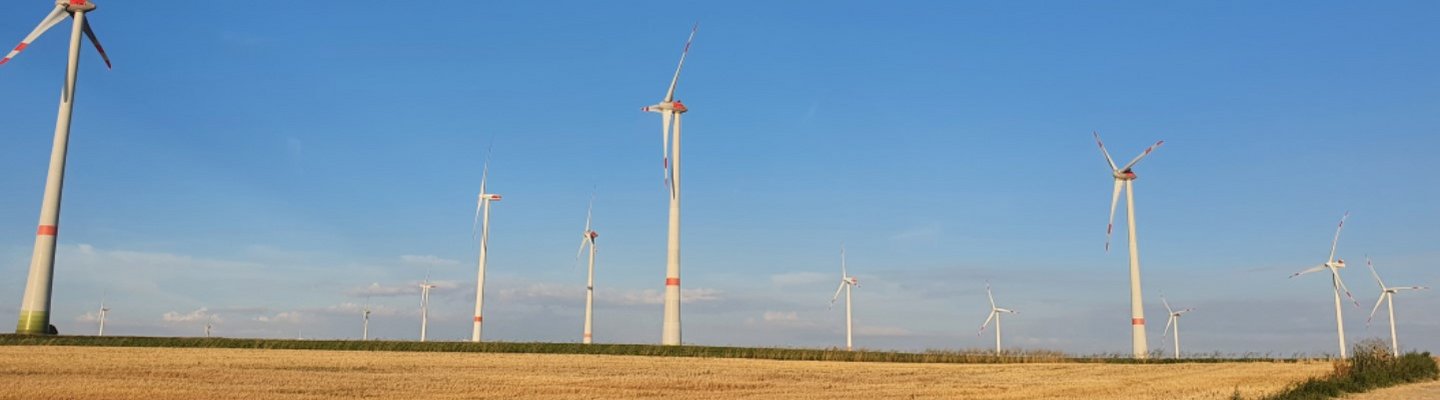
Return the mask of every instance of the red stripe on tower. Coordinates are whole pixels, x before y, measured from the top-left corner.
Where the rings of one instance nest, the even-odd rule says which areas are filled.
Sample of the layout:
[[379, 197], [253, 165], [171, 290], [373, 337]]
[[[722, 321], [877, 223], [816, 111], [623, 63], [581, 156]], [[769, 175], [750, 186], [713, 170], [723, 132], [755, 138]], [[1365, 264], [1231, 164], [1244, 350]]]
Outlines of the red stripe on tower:
[[1132, 318], [1132, 325], [1143, 325], [1146, 323], [1145, 322], [1144, 318]]
[[473, 319], [474, 322], [483, 322], [483, 317], [481, 316], [475, 316]]
[[56, 236], [58, 229], [55, 225], [40, 225], [37, 230], [37, 235], [42, 236]]
[[680, 279], [678, 278], [667, 278], [666, 281], [666, 286], [679, 286], [680, 284]]

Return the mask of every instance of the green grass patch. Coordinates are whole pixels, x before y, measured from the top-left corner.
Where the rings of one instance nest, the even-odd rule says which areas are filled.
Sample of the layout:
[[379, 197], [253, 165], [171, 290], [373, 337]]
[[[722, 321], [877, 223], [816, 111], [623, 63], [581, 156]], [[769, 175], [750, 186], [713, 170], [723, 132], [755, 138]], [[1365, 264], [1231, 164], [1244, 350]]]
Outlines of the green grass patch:
[[1429, 352], [1410, 352], [1397, 357], [1392, 354], [1389, 346], [1381, 340], [1365, 340], [1356, 344], [1353, 356], [1349, 359], [1335, 362], [1335, 370], [1326, 376], [1313, 378], [1296, 384], [1281, 392], [1264, 399], [1271, 400], [1316, 400], [1336, 398], [1348, 393], [1361, 393], [1370, 390], [1414, 382], [1433, 381], [1440, 377], [1440, 370]]
[[984, 351], [946, 351], [934, 350], [916, 353], [908, 352], [826, 349], [732, 347], [706, 346], [669, 346], [626, 344], [533, 343], [509, 342], [445, 342], [326, 340], [297, 340], [218, 338], [55, 336], [0, 335], [0, 345], [21, 346], [80, 346], [259, 349], [420, 352], [571, 354], [676, 357], [726, 358], [813, 361], [980, 364], [985, 363], [1091, 363], [1152, 364], [1186, 362], [1295, 362], [1303, 359], [1252, 356], [1231, 358], [1213, 357], [1174, 360], [1161, 358], [1138, 360], [1125, 355], [1070, 356], [1058, 351], [1036, 350], [1008, 351], [999, 355]]

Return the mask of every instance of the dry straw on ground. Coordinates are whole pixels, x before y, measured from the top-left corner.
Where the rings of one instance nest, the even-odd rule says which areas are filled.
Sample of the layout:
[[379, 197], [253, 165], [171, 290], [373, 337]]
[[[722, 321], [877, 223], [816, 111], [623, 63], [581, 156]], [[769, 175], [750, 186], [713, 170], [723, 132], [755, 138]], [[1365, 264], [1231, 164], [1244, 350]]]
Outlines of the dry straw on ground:
[[1327, 362], [1283, 363], [1261, 362], [1133, 365], [1117, 364], [902, 364], [538, 354], [486, 354], [285, 350], [0, 346], [0, 398], [31, 399], [89, 398], [124, 399], [320, 399], [399, 398], [411, 399], [532, 398], [563, 399], [630, 398], [704, 399], [721, 398], [834, 399], [925, 398], [1006, 399], [1225, 399], [1237, 390], [1248, 398], [1279, 390], [1292, 382], [1332, 370]]

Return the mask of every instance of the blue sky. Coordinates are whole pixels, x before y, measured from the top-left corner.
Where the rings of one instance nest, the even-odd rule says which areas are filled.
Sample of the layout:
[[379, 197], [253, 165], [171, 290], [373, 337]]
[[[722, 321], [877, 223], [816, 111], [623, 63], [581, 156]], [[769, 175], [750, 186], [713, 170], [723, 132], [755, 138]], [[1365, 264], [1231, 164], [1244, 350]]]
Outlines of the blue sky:
[[[982, 287], [989, 279], [1002, 303], [1022, 312], [1004, 324], [1009, 345], [1084, 353], [1128, 351], [1128, 276], [1124, 248], [1102, 249], [1111, 179], [1089, 133], [1099, 131], [1117, 158], [1128, 159], [1158, 139], [1167, 143], [1137, 168], [1136, 195], [1150, 342], [1159, 349], [1164, 317], [1159, 295], [1199, 310], [1186, 316], [1183, 341], [1189, 351], [1316, 353], [1335, 351], [1333, 312], [1324, 276], [1285, 277], [1324, 260], [1336, 219], [1352, 211], [1339, 251], [1353, 266], [1342, 273], [1363, 306], [1345, 310], [1351, 338], [1384, 336], [1383, 321], [1367, 329], [1364, 319], [1379, 292], [1360, 261], [1372, 254], [1389, 284], [1438, 285], [1437, 130], [1440, 125], [1440, 48], [1432, 3], [1162, 4], [1139, 2], [1076, 4], [993, 2], [808, 3], [642, 4], [480, 2], [459, 10], [420, 4], [361, 2], [338, 8], [317, 2], [199, 2], [182, 8], [104, 2], [91, 18], [117, 68], [107, 72], [90, 49], [83, 52], [56, 270], [54, 322], [67, 334], [93, 331], [89, 314], [107, 297], [110, 333], [139, 335], [197, 335], [197, 316], [216, 315], [218, 335], [267, 337], [358, 337], [360, 304], [377, 306], [371, 332], [398, 340], [418, 337], [418, 282], [428, 272], [438, 281], [430, 337], [468, 339], [476, 266], [470, 225], [485, 148], [494, 142], [490, 185], [506, 198], [494, 207], [485, 336], [510, 341], [579, 341], [585, 275], [573, 257], [592, 189], [600, 247], [595, 338], [599, 342], [658, 343], [664, 268], [665, 206], [657, 116], [638, 110], [661, 99], [691, 23], [701, 23], [677, 96], [689, 106], [684, 132], [684, 335], [691, 344], [815, 347], [843, 344], [843, 313], [825, 307], [836, 283], [840, 242], [863, 285], [855, 291], [856, 346], [889, 349], [988, 347], [975, 331], [987, 311]], [[63, 67], [67, 22], [0, 70], [0, 109], [7, 110], [0, 154], [0, 321], [15, 320], [28, 266]], [[1422, 291], [1397, 297], [1402, 346], [1440, 348], [1439, 295]], [[19, 40], [48, 11], [46, 1], [0, 4], [0, 36]]]

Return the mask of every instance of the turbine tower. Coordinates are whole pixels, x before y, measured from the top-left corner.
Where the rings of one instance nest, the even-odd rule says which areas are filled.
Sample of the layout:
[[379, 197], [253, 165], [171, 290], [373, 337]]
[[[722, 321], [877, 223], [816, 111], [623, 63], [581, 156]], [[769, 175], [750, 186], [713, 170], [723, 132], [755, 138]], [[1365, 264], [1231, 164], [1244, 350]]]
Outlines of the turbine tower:
[[53, 334], [50, 323], [50, 307], [53, 279], [55, 250], [64, 174], [77, 77], [82, 34], [88, 38], [100, 54], [108, 69], [111, 63], [86, 18], [86, 13], [95, 10], [95, 4], [87, 0], [57, 0], [54, 8], [31, 33], [0, 61], [0, 65], [4, 65], [25, 49], [42, 34], [69, 17], [74, 20], [69, 43], [68, 60], [65, 83], [62, 89], [50, 161], [44, 192], [36, 239], [16, 330], [17, 334], [36, 335]]
[[1392, 287], [1386, 286], [1380, 278], [1367, 254], [1366, 262], [1382, 291], [1380, 296], [1367, 319], [1367, 327], [1373, 318], [1379, 307], [1382, 302], [1388, 305], [1390, 329], [1392, 348], [1392, 355], [1398, 357], [1399, 353], [1398, 342], [1396, 333], [1393, 300], [1393, 295], [1398, 292], [1404, 290], [1424, 290], [1428, 287], [1418, 286], [1412, 286]]
[[213, 320], [213, 315], [208, 317], [204, 326], [204, 334], [206, 338], [211, 337]]
[[977, 336], [982, 335], [992, 318], [996, 325], [995, 329], [996, 355], [998, 356], [1002, 353], [1001, 334], [1001, 313], [1018, 314], [1013, 310], [998, 307], [995, 302], [991, 290], [990, 285], [987, 281], [986, 288], [987, 294], [991, 307], [989, 315], [978, 331]]
[[859, 285], [857, 277], [848, 275], [845, 258], [845, 249], [842, 244], [841, 251], [842, 270], [841, 281], [829, 305], [832, 307], [843, 290], [846, 298], [846, 351], [853, 351], [853, 336], [851, 288]]
[[595, 241], [599, 234], [591, 229], [591, 218], [593, 209], [594, 197], [593, 194], [587, 209], [587, 216], [585, 229], [582, 233], [582, 241], [576, 256], [577, 260], [587, 247], [589, 248], [588, 261], [588, 275], [587, 279], [585, 313], [584, 328], [582, 336], [582, 343], [587, 344], [592, 343], [592, 327], [594, 284], [595, 258], [597, 249]]
[[477, 281], [477, 287], [472, 332], [472, 342], [480, 342], [482, 337], [483, 313], [483, 306], [486, 270], [488, 255], [488, 239], [490, 212], [490, 203], [494, 201], [500, 201], [502, 196], [498, 194], [492, 194], [487, 191], [488, 165], [490, 158], [490, 152], [488, 151], [482, 171], [482, 178], [480, 186], [474, 223], [472, 223], [472, 241], [475, 235], [476, 223], [479, 227], [479, 247]]
[[437, 286], [430, 283], [429, 278], [427, 273], [426, 280], [419, 285], [421, 289], [421, 318], [420, 341], [425, 343], [428, 324], [428, 308], [431, 289], [435, 288]]
[[1318, 271], [1329, 270], [1332, 276], [1332, 286], [1334, 291], [1335, 309], [1340, 356], [1343, 360], [1347, 355], [1346, 342], [1343, 327], [1343, 320], [1340, 294], [1342, 290], [1346, 296], [1350, 298], [1356, 308], [1360, 307], [1344, 284], [1338, 272], [1339, 269], [1345, 268], [1346, 264], [1343, 259], [1337, 259], [1335, 255], [1339, 237], [1345, 221], [1348, 217], [1348, 211], [1342, 217], [1337, 227], [1328, 260], [1323, 264], [1292, 274], [1290, 278]]
[[1107, 226], [1105, 250], [1109, 251], [1116, 207], [1122, 190], [1126, 193], [1127, 216], [1130, 266], [1132, 345], [1133, 356], [1138, 359], [1147, 358], [1148, 348], [1146, 341], [1145, 324], [1140, 277], [1140, 271], [1133, 190], [1133, 183], [1137, 176], [1132, 169], [1135, 165], [1165, 142], [1158, 141], [1122, 167], [1117, 167], [1096, 132], [1093, 136], [1112, 171], [1114, 182], [1110, 215], [1110, 222]]
[[1162, 302], [1167, 310], [1168, 316], [1166, 327], [1164, 332], [1162, 332], [1162, 340], [1171, 330], [1173, 325], [1174, 337], [1174, 358], [1178, 359], [1181, 357], [1180, 348], [1178, 321], [1182, 314], [1192, 311], [1194, 308], [1188, 308], [1176, 311], [1171, 308], [1166, 299], [1162, 296]]
[[681, 58], [666, 94], [660, 103], [642, 108], [643, 111], [660, 113], [662, 117], [662, 150], [665, 179], [669, 189], [669, 213], [664, 310], [662, 329], [662, 345], [678, 346], [682, 343], [680, 317], [680, 179], [680, 146], [681, 114], [688, 111], [685, 105], [675, 97], [676, 88], [684, 60], [698, 27], [696, 23], [686, 43]]

